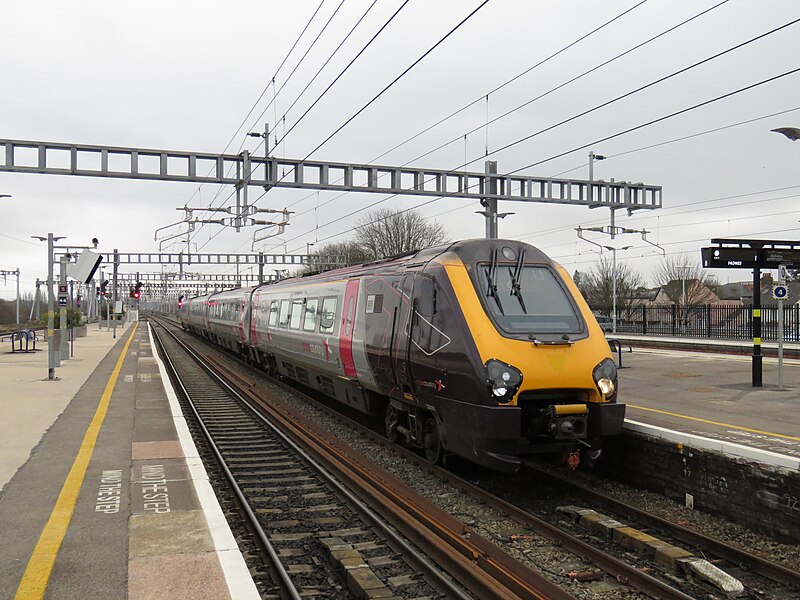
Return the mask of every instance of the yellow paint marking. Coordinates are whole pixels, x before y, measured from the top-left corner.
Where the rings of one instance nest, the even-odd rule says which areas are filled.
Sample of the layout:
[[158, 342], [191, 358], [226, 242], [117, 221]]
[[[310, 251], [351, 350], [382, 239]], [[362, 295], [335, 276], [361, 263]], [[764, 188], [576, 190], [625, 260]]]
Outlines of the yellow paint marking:
[[105, 418], [113, 391], [123, 363], [137, 327], [136, 323], [122, 351], [114, 369], [108, 381], [94, 416], [85, 434], [80, 448], [62, 488], [49, 519], [42, 532], [30, 558], [15, 596], [13, 600], [41, 600], [44, 596], [54, 563], [70, 522], [87, 469], [92, 456], [100, 430]]
[[752, 313], [753, 317], [761, 317], [761, 309], [753, 309]]
[[762, 342], [762, 338], [758, 337], [754, 337], [753, 340], [754, 345], [761, 345]]
[[796, 437], [739, 426], [690, 416], [656, 409], [625, 403], [629, 407], [637, 409], [685, 419], [723, 427], [743, 431], [800, 442], [800, 437]]

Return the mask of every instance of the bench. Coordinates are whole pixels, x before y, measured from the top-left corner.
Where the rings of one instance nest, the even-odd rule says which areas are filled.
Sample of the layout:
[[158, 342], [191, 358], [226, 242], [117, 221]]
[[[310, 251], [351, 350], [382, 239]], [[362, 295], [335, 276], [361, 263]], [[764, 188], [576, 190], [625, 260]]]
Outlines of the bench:
[[[607, 341], [612, 352], [616, 352], [618, 356], [617, 366], [619, 369], [623, 368], [622, 351], [623, 345], [619, 339], [611, 338], [607, 338]], [[632, 352], [632, 348], [629, 344], [627, 347], [629, 353]]]

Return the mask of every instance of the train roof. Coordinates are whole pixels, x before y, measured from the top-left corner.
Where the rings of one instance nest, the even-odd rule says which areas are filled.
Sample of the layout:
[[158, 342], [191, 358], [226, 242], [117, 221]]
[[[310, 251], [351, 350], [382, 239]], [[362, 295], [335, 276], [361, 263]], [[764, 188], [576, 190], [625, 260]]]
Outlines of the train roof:
[[406, 267], [430, 260], [447, 252], [455, 253], [464, 263], [491, 261], [493, 252], [496, 249], [499, 262], [515, 262], [520, 250], [524, 250], [526, 263], [540, 263], [553, 264], [552, 260], [539, 249], [525, 242], [508, 239], [489, 239], [479, 238], [451, 242], [419, 250], [411, 251], [372, 261], [325, 271], [292, 277], [245, 288], [238, 288], [192, 298], [194, 300], [203, 298], [214, 299], [234, 296], [275, 285], [284, 285], [294, 283], [305, 283], [315, 280], [327, 280], [339, 278], [346, 278], [352, 275], [385, 267], [390, 270]]

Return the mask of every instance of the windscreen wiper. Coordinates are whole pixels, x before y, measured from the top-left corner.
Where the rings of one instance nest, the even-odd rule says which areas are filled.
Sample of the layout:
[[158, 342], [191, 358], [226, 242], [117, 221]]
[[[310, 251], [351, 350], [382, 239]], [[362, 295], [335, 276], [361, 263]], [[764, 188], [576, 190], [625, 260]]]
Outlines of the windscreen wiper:
[[488, 286], [487, 293], [487, 297], [493, 297], [502, 315], [505, 315], [497, 290], [497, 286], [494, 280], [496, 274], [498, 258], [497, 255], [497, 249], [493, 249], [491, 256], [491, 263], [487, 273]]
[[516, 295], [524, 314], [527, 314], [527, 310], [521, 291], [521, 282], [520, 278], [524, 259], [525, 251], [521, 249], [517, 263], [513, 271], [509, 266], [509, 274], [511, 278], [511, 295]]

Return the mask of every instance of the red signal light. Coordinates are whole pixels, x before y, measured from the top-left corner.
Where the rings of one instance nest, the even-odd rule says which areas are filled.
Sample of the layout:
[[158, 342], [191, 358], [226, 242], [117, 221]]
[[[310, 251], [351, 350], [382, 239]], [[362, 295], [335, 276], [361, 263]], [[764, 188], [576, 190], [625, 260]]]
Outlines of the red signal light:
[[140, 293], [138, 290], [136, 291], [134, 291], [133, 296], [134, 299], [139, 299], [141, 294]]

